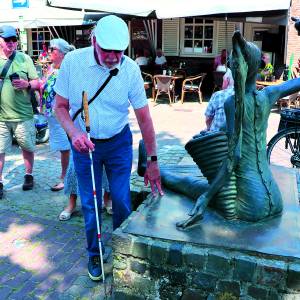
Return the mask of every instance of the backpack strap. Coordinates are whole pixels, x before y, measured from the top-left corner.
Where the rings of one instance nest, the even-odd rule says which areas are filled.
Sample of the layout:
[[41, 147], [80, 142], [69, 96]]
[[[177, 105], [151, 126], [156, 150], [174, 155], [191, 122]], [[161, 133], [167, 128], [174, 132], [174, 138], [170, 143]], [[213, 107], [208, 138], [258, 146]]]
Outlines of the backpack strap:
[[5, 78], [10, 67], [16, 55], [16, 51], [14, 51], [10, 57], [8, 59], [4, 65], [0, 75], [0, 96], [1, 98], [1, 93], [4, 82], [4, 78]]

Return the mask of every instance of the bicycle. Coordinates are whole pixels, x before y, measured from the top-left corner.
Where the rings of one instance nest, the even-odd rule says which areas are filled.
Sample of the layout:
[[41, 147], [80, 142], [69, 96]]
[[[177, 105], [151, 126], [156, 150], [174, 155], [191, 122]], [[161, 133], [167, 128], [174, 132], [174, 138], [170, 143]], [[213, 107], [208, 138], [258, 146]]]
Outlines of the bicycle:
[[286, 167], [293, 168], [300, 168], [300, 109], [286, 109], [281, 112], [281, 117], [277, 134], [270, 140], [267, 146], [267, 158], [269, 163]]

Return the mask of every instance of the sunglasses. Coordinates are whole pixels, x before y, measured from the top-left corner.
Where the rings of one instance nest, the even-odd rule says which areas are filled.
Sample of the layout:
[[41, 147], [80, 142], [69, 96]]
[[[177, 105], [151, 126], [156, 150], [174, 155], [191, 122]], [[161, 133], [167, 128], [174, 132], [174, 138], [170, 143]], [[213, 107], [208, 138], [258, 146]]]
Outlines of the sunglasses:
[[116, 50], [106, 49], [100, 48], [101, 50], [102, 51], [106, 53], [109, 53], [114, 52], [115, 54], [119, 54], [123, 52], [123, 50]]
[[55, 51], [53, 50], [58, 50], [59, 52], [59, 49], [58, 48], [50, 47], [48, 51], [51, 52]]
[[6, 37], [8, 38], [3, 38], [6, 43], [11, 42], [17, 42], [17, 38], [15, 37]]

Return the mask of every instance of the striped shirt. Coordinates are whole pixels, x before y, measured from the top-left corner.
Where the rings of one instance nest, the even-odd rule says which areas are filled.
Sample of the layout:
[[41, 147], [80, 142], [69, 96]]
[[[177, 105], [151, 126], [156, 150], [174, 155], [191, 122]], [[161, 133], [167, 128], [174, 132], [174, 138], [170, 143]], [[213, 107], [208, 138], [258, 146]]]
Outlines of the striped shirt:
[[226, 128], [226, 117], [224, 109], [224, 103], [228, 97], [234, 95], [234, 89], [232, 88], [226, 88], [228, 89], [218, 91], [213, 94], [209, 102], [205, 112], [205, 116], [209, 118], [213, 118], [209, 131], [218, 131], [222, 128]]
[[[113, 77], [104, 89], [90, 105], [89, 109], [91, 133], [91, 137], [99, 139], [104, 139], [109, 138], [120, 132], [128, 122], [129, 105], [131, 104], [134, 109], [138, 109], [144, 107], [148, 104], [145, 93], [143, 81], [139, 67], [133, 60], [126, 56], [124, 56], [117, 75]], [[62, 63], [54, 88], [55, 92], [69, 101], [71, 117], [77, 110], [81, 108], [82, 102], [82, 91], [87, 92], [88, 100], [91, 99], [109, 75], [109, 69], [98, 65], [95, 59], [93, 47], [87, 47], [69, 52], [65, 57]], [[85, 126], [80, 114], [75, 121], [75, 125], [85, 131]]]

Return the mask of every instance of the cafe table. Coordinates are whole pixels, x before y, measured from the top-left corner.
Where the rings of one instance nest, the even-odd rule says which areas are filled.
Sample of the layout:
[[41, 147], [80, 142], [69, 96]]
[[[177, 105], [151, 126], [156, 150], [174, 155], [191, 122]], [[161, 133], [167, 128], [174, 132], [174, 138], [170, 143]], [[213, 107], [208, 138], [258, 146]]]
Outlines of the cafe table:
[[260, 87], [272, 86], [280, 84], [284, 82], [283, 80], [279, 79], [278, 79], [274, 81], [256, 81], [256, 85]]

